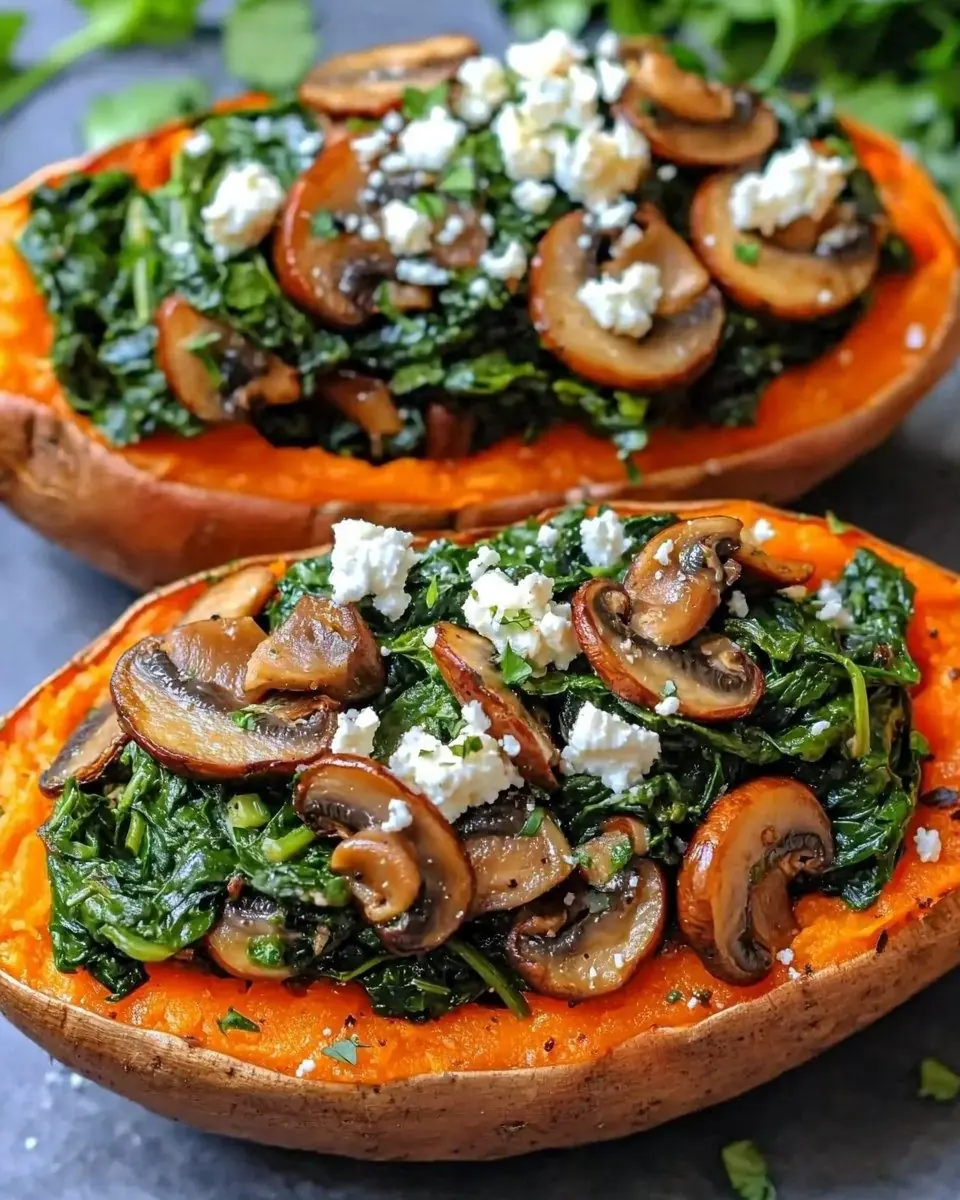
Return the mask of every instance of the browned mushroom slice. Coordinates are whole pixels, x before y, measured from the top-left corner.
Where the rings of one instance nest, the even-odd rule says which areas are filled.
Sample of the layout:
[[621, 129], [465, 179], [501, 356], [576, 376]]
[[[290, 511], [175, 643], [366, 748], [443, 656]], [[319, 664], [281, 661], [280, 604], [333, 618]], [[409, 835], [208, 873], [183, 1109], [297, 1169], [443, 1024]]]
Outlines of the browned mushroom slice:
[[252, 699], [245, 690], [244, 682], [251, 656], [267, 636], [252, 617], [227, 620], [216, 618], [180, 625], [163, 637], [162, 648], [179, 674], [186, 679], [200, 682], [223, 693], [226, 702], [242, 706]]
[[[367, 839], [359, 859], [350, 854], [341, 860], [370, 920], [372, 912], [398, 910], [410, 896], [411, 858], [421, 883], [412, 901], [395, 918], [374, 925], [380, 939], [395, 954], [416, 954], [444, 943], [466, 918], [472, 904], [474, 883], [471, 867], [457, 836], [442, 814], [422, 795], [408, 788], [384, 767], [370, 759], [347, 755], [328, 755], [302, 773], [294, 788], [294, 807], [307, 825], [320, 834], [366, 833], [378, 830], [385, 836]], [[375, 870], [378, 857], [383, 872]]]
[[202, 421], [213, 424], [243, 421], [261, 407], [292, 404], [301, 398], [299, 374], [275, 355], [255, 346], [230, 326], [200, 313], [182, 297], [174, 295], [164, 300], [156, 313], [157, 339], [157, 361], [177, 399]]
[[367, 624], [353, 604], [338, 604], [321, 596], [305, 595], [298, 602], [288, 617], [252, 654], [246, 674], [246, 688], [249, 695], [257, 697], [269, 691], [321, 692], [339, 701], [359, 700], [382, 690], [384, 683], [383, 657]]
[[723, 590], [738, 578], [741, 570], [733, 558], [740, 545], [742, 522], [732, 517], [717, 516], [698, 518], [671, 525], [650, 540], [633, 560], [623, 582], [632, 606], [630, 625], [635, 633], [662, 647], [681, 645], [701, 631], [719, 606]]
[[382, 457], [384, 440], [400, 433], [403, 427], [403, 420], [394, 402], [389, 386], [380, 379], [345, 370], [322, 378], [318, 385], [318, 395], [331, 403], [346, 417], [361, 427], [370, 438], [371, 456], [376, 459]]
[[594, 580], [582, 585], [572, 600], [573, 624], [580, 644], [593, 669], [614, 693], [631, 703], [653, 709], [665, 694], [676, 695], [679, 715], [710, 724], [742, 717], [754, 709], [764, 693], [764, 674], [741, 648], [722, 635], [701, 634], [683, 647], [662, 648], [634, 634], [629, 624], [631, 608], [628, 593], [620, 586], [605, 580]]
[[603, 892], [588, 891], [579, 884], [572, 887], [573, 898], [555, 893], [520, 913], [507, 938], [506, 953], [511, 965], [537, 992], [563, 999], [578, 1000], [611, 993], [625, 985], [643, 961], [654, 953], [662, 940], [667, 912], [666, 884], [661, 869], [649, 859], [635, 858], [609, 882]]
[[574, 868], [571, 846], [551, 816], [539, 808], [530, 812], [520, 805], [497, 804], [471, 810], [457, 823], [457, 829], [474, 873], [476, 884], [472, 914], [514, 909], [539, 898], [568, 877]]
[[330, 858], [330, 869], [347, 877], [352, 893], [361, 905], [367, 920], [374, 924], [384, 924], [402, 916], [414, 905], [420, 892], [421, 875], [414, 847], [409, 840], [379, 829], [366, 829], [351, 835], [337, 845]]
[[660, 272], [661, 295], [656, 311], [658, 316], [673, 316], [689, 307], [710, 285], [710, 276], [684, 239], [672, 229], [659, 211], [651, 205], [643, 205], [636, 215], [636, 225], [642, 235], [639, 239], [621, 238], [611, 248], [611, 259], [602, 267], [602, 272], [620, 275], [631, 263], [642, 262], [657, 266]]
[[109, 701], [94, 707], [59, 752], [53, 762], [41, 775], [39, 785], [42, 792], [49, 796], [59, 795], [71, 778], [81, 785], [92, 783], [101, 778], [119, 755], [128, 739], [118, 722], [113, 704]]
[[[435, 231], [431, 255], [438, 265], [449, 270], [458, 270], [477, 266], [489, 243], [489, 237], [481, 221], [481, 215], [474, 206], [463, 203], [449, 203], [444, 216], [435, 222]], [[454, 229], [454, 236], [450, 236], [443, 231]], [[458, 223], [459, 231], [454, 227], [454, 222]]]
[[495, 648], [489, 640], [472, 631], [448, 622], [440, 622], [435, 626], [436, 636], [432, 651], [435, 662], [450, 690], [461, 705], [477, 701], [490, 721], [490, 732], [496, 739], [513, 738], [519, 746], [519, 751], [511, 756], [525, 779], [549, 791], [557, 786], [553, 768], [559, 754], [544, 728], [503, 680], [495, 661]]
[[763, 311], [787, 320], [809, 321], [844, 308], [863, 294], [874, 278], [879, 265], [879, 245], [875, 232], [865, 229], [862, 237], [846, 246], [825, 252], [802, 253], [784, 249], [756, 234], [737, 229], [730, 210], [730, 197], [738, 175], [734, 171], [710, 175], [698, 188], [691, 207], [691, 237], [699, 255], [722, 288], [743, 306]]
[[632, 80], [647, 99], [676, 118], [697, 124], [711, 124], [724, 123], [734, 118], [736, 107], [734, 93], [723, 84], [709, 81], [696, 72], [684, 70], [670, 53], [648, 48], [629, 69]]
[[364, 51], [339, 55], [314, 68], [300, 87], [300, 100], [308, 106], [334, 116], [379, 116], [401, 104], [406, 89], [411, 88], [426, 91], [454, 77], [463, 60], [478, 53], [478, 45], [473, 39], [462, 35], [441, 35], [422, 40], [376, 46]]
[[718, 799], [688, 845], [678, 880], [678, 913], [682, 931], [710, 971], [721, 980], [740, 985], [758, 982], [770, 971], [775, 953], [788, 945], [797, 931], [788, 886], [799, 874], [817, 875], [832, 864], [834, 851], [830, 821], [810, 789], [791, 779], [771, 777], [754, 780]]
[[182, 625], [217, 617], [228, 619], [258, 616], [276, 589], [276, 579], [268, 567], [250, 566], [230, 573], [212, 583], [209, 588], [197, 598], [181, 619]]
[[297, 936], [286, 929], [283, 913], [273, 901], [263, 896], [228, 902], [220, 919], [207, 936], [205, 946], [210, 956], [222, 970], [235, 977], [251, 980], [283, 980], [291, 977], [294, 973], [284, 960], [284, 951]]
[[274, 698], [253, 708], [230, 703], [223, 689], [183, 675], [176, 668], [159, 637], [146, 637], [121, 656], [111, 678], [111, 692], [123, 730], [160, 763], [192, 779], [217, 781], [265, 775], [292, 776], [301, 766], [324, 754], [332, 738], [338, 705], [327, 697]]
[[425, 420], [426, 428], [426, 457], [431, 460], [464, 458], [469, 454], [476, 426], [476, 415], [453, 411], [440, 402], [432, 402], [427, 407]]
[[636, 817], [624, 814], [612, 817], [603, 822], [600, 833], [578, 847], [578, 857], [581, 875], [592, 887], [603, 888], [635, 856], [644, 856], [649, 850], [649, 836], [647, 826]]
[[752, 584], [756, 586], [778, 589], [806, 584], [815, 571], [814, 564], [800, 560], [781, 559], [770, 555], [756, 546], [743, 542], [732, 556], [743, 569], [742, 582], [745, 586]]
[[692, 382], [710, 365], [717, 351], [724, 322], [724, 306], [716, 289], [710, 286], [685, 310], [676, 316], [657, 318], [650, 332], [640, 340], [607, 331], [598, 325], [578, 296], [578, 291], [598, 270], [595, 250], [580, 242], [584, 229], [584, 214], [577, 210], [556, 221], [541, 241], [531, 269], [529, 306], [531, 318], [544, 346], [573, 370], [598, 384], [634, 390], [662, 390]]

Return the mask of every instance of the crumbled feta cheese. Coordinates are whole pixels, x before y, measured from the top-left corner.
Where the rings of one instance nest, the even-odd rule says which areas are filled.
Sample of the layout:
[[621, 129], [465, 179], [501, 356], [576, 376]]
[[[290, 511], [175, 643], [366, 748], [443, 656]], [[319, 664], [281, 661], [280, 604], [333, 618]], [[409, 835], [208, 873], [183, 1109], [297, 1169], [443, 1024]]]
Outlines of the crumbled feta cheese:
[[662, 716], [673, 716], [679, 711], [680, 703], [679, 698], [674, 694], [662, 698], [654, 707], [654, 711]]
[[[671, 163], [664, 163], [659, 166], [656, 173], [658, 179], [664, 182], [671, 182], [677, 177], [678, 169], [676, 165]], [[712, 240], [715, 242], [715, 238]]]
[[357, 755], [372, 758], [375, 734], [379, 726], [379, 716], [370, 706], [359, 710], [351, 709], [338, 713], [336, 729], [331, 744], [332, 753]]
[[659, 268], [652, 264], [637, 261], [631, 264], [619, 277], [610, 275], [589, 279], [578, 288], [577, 297], [600, 327], [617, 334], [640, 339], [652, 329], [653, 316], [662, 294]]
[[495, 220], [491, 213], [483, 212], [480, 216], [480, 224], [482, 229], [490, 236], [495, 232], [496, 226]]
[[727, 606], [732, 615], [742, 619], [747, 617], [749, 613], [749, 607], [745, 594], [740, 590], [736, 589], [731, 592], [727, 602]]
[[818, 292], [816, 299], [819, 306], [825, 306], [830, 305], [834, 300], [834, 293], [828, 289], [823, 289]]
[[942, 847], [939, 832], [935, 829], [927, 829], [919, 826], [914, 833], [914, 842], [920, 861], [924, 863], [936, 862], [940, 859]]
[[362, 240], [367, 241], [380, 241], [382, 234], [381, 230], [377, 222], [369, 218], [365, 218], [361, 220], [359, 228], [359, 233]]
[[451, 116], [446, 109], [438, 105], [434, 107], [426, 118], [411, 121], [398, 135], [399, 150], [407, 159], [412, 168], [427, 171], [439, 171], [445, 166], [466, 133], [465, 125]]
[[820, 619], [839, 628], [848, 628], [853, 622], [852, 614], [844, 608], [842, 595], [831, 581], [823, 581], [820, 586], [817, 595], [817, 602], [819, 606], [817, 614]]
[[607, 59], [617, 59], [620, 55], [620, 40], [617, 34], [612, 30], [606, 30], [597, 40], [595, 48], [595, 53], [598, 58]]
[[401, 799], [391, 798], [388, 803], [388, 819], [381, 824], [380, 829], [384, 832], [399, 832], [413, 824], [413, 817], [408, 804]]
[[523, 112], [514, 104], [505, 104], [493, 122], [492, 128], [497, 138], [506, 173], [509, 178], [519, 181], [526, 179], [542, 180], [548, 178], [553, 170], [553, 155], [545, 135], [528, 113]]
[[914, 351], [918, 351], [924, 348], [927, 336], [925, 328], [922, 324], [916, 323], [911, 323], [906, 330], [905, 339], [905, 347], [909, 350]]
[[636, 208], [635, 202], [626, 199], [622, 199], [597, 211], [597, 226], [602, 230], [611, 230], [620, 228], [627, 225], [634, 215]]
[[412, 548], [413, 535], [393, 528], [386, 528], [363, 520], [347, 518], [333, 526], [334, 541], [330, 559], [331, 563], [330, 582], [333, 600], [337, 603], [357, 602], [367, 596], [372, 596], [374, 608], [389, 619], [396, 620], [408, 607], [410, 600], [404, 589], [408, 573], [418, 559]]
[[513, 239], [498, 253], [491, 250], [485, 251], [480, 257], [479, 266], [486, 274], [498, 280], [509, 281], [522, 279], [527, 269], [527, 255], [521, 243]]
[[571, 87], [568, 79], [555, 77], [543, 77], [521, 81], [519, 109], [538, 131], [546, 134], [554, 125], [564, 123], [571, 98]]
[[438, 632], [436, 626], [430, 626], [423, 636], [423, 643], [426, 648], [431, 650], [435, 647], [438, 636]]
[[397, 111], [390, 111], [384, 116], [381, 124], [384, 131], [393, 134], [397, 133], [403, 128], [404, 120], [401, 114]]
[[395, 276], [398, 281], [423, 286], [442, 286], [449, 282], [450, 272], [434, 263], [420, 259], [398, 259], [395, 269]]
[[699, 1000], [697, 996], [691, 996], [687, 1003], [688, 1009], [692, 1010], [696, 1008], [699, 1004]]
[[586, 56], [586, 49], [561, 29], [551, 29], [538, 40], [526, 43], [517, 43], [509, 46], [506, 52], [506, 62], [510, 69], [523, 78], [534, 78], [552, 75], [561, 76], [567, 74], [573, 65], [582, 61]]
[[629, 79], [629, 75], [626, 69], [618, 63], [601, 58], [597, 60], [596, 68], [599, 84], [600, 94], [604, 102], [613, 103], [619, 99]]
[[777, 952], [776, 957], [781, 964], [788, 966], [793, 963], [795, 956], [794, 951], [788, 947]]
[[841, 157], [819, 155], [807, 139], [800, 139], [791, 148], [773, 154], [762, 173], [750, 172], [743, 175], [733, 185], [730, 196], [730, 211], [736, 228], [743, 230], [758, 230], [766, 237], [804, 215], [821, 219], [845, 186], [848, 169], [848, 163]]
[[788, 966], [788, 978], [791, 980], [796, 980], [802, 978], [802, 973], [793, 966]]
[[750, 540], [757, 546], [761, 545], [772, 539], [776, 534], [775, 528], [767, 518], [761, 517], [755, 523], [749, 532]]
[[567, 77], [568, 93], [567, 107], [561, 118], [564, 125], [576, 129], [583, 129], [599, 123], [598, 104], [600, 93], [600, 83], [597, 75], [589, 68], [574, 66]]
[[312, 1058], [305, 1058], [297, 1067], [295, 1073], [297, 1078], [302, 1078], [314, 1072], [316, 1068], [316, 1061]]
[[542, 183], [532, 179], [525, 179], [515, 185], [511, 193], [514, 203], [523, 211], [537, 215], [542, 215], [549, 207], [556, 195], [556, 189], [550, 184]]
[[491, 56], [476, 56], [467, 59], [460, 65], [456, 78], [461, 87], [456, 102], [456, 114], [469, 125], [480, 126], [488, 124], [497, 107], [505, 101], [509, 93], [507, 76], [501, 61]]
[[670, 563], [670, 557], [675, 547], [675, 543], [673, 539], [667, 537], [658, 547], [653, 556], [662, 566], [668, 566]]
[[580, 649], [571, 624], [570, 604], [553, 602], [553, 580], [535, 571], [515, 583], [497, 568], [480, 575], [463, 605], [464, 617], [469, 625], [493, 643], [500, 654], [509, 646], [541, 674], [552, 662], [562, 671], [579, 655]]
[[521, 746], [518, 740], [512, 735], [506, 734], [500, 740], [500, 744], [504, 752], [508, 757], [513, 758], [519, 755], [521, 751]]
[[566, 774], [588, 774], [596, 776], [616, 794], [626, 791], [646, 775], [660, 755], [660, 742], [657, 733], [628, 723], [616, 714], [607, 713], [588, 702], [581, 707], [561, 755], [561, 769]]
[[650, 150], [646, 139], [618, 116], [611, 131], [589, 128], [582, 130], [571, 143], [564, 141], [557, 146], [554, 176], [557, 184], [573, 200], [582, 202], [592, 208], [599, 208], [617, 201], [622, 196], [635, 191], [650, 162]]
[[473, 296], [481, 299], [486, 298], [489, 294], [491, 289], [489, 281], [482, 277], [477, 277], [468, 285], [468, 292]]
[[352, 142], [352, 148], [355, 155], [363, 164], [369, 163], [383, 155], [391, 147], [392, 139], [384, 121], [384, 126], [375, 130], [368, 135], [354, 138]]
[[467, 572], [471, 581], [475, 581], [486, 571], [500, 564], [500, 554], [491, 546], [485, 545], [479, 547], [475, 556], [467, 565]]
[[555, 527], [549, 524], [545, 524], [540, 527], [537, 536], [537, 543], [541, 548], [550, 549], [554, 547], [559, 539], [561, 533]]
[[260, 243], [271, 230], [285, 197], [284, 191], [278, 179], [261, 163], [251, 162], [229, 168], [222, 177], [210, 203], [203, 208], [201, 213], [205, 238], [210, 245], [228, 255], [237, 254]]
[[612, 566], [625, 554], [629, 543], [622, 523], [613, 510], [607, 509], [595, 517], [582, 519], [580, 526], [581, 544], [589, 562], [595, 567], [607, 568]]
[[643, 240], [643, 231], [638, 225], [634, 224], [627, 225], [611, 248], [611, 254], [615, 257], [621, 256], [629, 249]]
[[436, 237], [437, 243], [444, 246], [453, 244], [464, 232], [466, 228], [466, 220], [460, 213], [450, 212]]
[[196, 130], [183, 146], [183, 153], [189, 157], [200, 157], [213, 149], [213, 139], [209, 131], [205, 129]]
[[521, 786], [523, 780], [514, 766], [504, 755], [499, 744], [483, 730], [478, 729], [468, 721], [467, 727], [447, 746], [417, 725], [406, 732], [389, 761], [389, 769], [402, 781], [422, 792], [449, 821], [454, 821], [471, 807], [493, 803], [501, 793], [511, 787]]
[[408, 172], [411, 168], [411, 164], [406, 155], [395, 151], [393, 151], [383, 156], [380, 160], [380, 167], [382, 171], [393, 175]]
[[855, 223], [841, 223], [833, 226], [819, 236], [816, 246], [816, 254], [821, 255], [828, 255], [836, 251], [842, 250], [855, 242], [861, 237], [863, 230], [861, 226]]
[[415, 255], [427, 253], [431, 249], [432, 223], [428, 217], [402, 200], [392, 199], [381, 209], [380, 218], [384, 236], [392, 252], [397, 255]]
[[830, 722], [825, 720], [820, 720], [813, 723], [810, 728], [811, 736], [818, 737], [830, 729]]

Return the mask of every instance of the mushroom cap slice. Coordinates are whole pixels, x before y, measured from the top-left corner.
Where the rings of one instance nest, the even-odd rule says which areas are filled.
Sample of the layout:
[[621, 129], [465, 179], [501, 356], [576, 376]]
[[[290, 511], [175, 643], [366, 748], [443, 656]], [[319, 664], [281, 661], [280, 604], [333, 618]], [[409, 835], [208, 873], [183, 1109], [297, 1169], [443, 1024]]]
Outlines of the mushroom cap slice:
[[587, 883], [594, 887], [604, 888], [622, 867], [622, 854], [644, 856], [649, 848], [649, 832], [647, 826], [636, 817], [626, 814], [620, 814], [604, 821], [599, 833], [579, 846], [580, 872]]
[[682, 647], [663, 648], [634, 635], [630, 627], [630, 599], [622, 586], [600, 579], [583, 584], [572, 599], [572, 619], [579, 643], [595, 672], [616, 695], [638, 706], [654, 708], [671, 684], [679, 704], [678, 714], [707, 724], [743, 717], [755, 708], [764, 693], [764, 674], [741, 648], [724, 636], [711, 633], [701, 634]]
[[[691, 209], [691, 237], [697, 252], [721, 287], [742, 306], [766, 312], [787, 320], [810, 321], [845, 308], [865, 292], [878, 271], [880, 256], [878, 240], [873, 229], [865, 229], [864, 235], [850, 245], [824, 253], [799, 252], [783, 248], [755, 233], [742, 231], [735, 226], [730, 207], [731, 192], [738, 176], [734, 171], [707, 176], [695, 193]], [[737, 256], [737, 246], [751, 247], [750, 262]]]
[[283, 914], [277, 905], [266, 897], [258, 896], [253, 898], [228, 901], [219, 920], [207, 936], [205, 946], [210, 957], [227, 973], [238, 978], [253, 980], [282, 980], [292, 977], [294, 969], [285, 965], [273, 967], [256, 962], [249, 954], [251, 944], [261, 938], [278, 938], [283, 942], [291, 941], [289, 931], [285, 930]]
[[455, 832], [439, 811], [425, 797], [407, 787], [378, 762], [357, 756], [328, 754], [305, 771], [295, 784], [293, 804], [306, 825], [322, 834], [341, 834], [379, 829], [390, 820], [390, 800], [403, 802], [411, 819], [409, 825], [386, 836], [399, 840], [411, 851], [420, 874], [421, 886], [414, 902], [401, 915], [388, 922], [374, 926], [382, 942], [391, 952], [402, 955], [420, 953], [442, 944], [455, 932], [470, 911], [474, 889], [473, 871]]
[[232, 572], [217, 580], [197, 598], [180, 620], [184, 624], [219, 617], [226, 619], [258, 616], [276, 589], [276, 580], [269, 568], [255, 565], [251, 565]]
[[584, 212], [574, 211], [557, 220], [542, 238], [531, 267], [529, 313], [543, 345], [580, 375], [602, 385], [633, 390], [662, 390], [690, 383], [706, 370], [717, 353], [724, 322], [724, 307], [717, 289], [709, 286], [688, 308], [674, 316], [657, 318], [650, 332], [640, 340], [613, 333], [600, 327], [577, 295], [579, 288], [598, 271], [595, 250], [578, 243], [584, 232]]
[[230, 702], [223, 689], [182, 675], [176, 668], [159, 637], [147, 637], [132, 647], [119, 659], [111, 678], [111, 692], [123, 730], [160, 763], [192, 779], [217, 781], [269, 775], [291, 776], [304, 764], [313, 761], [326, 751], [332, 738], [338, 705], [327, 697], [277, 698], [242, 713], [243, 720], [235, 720], [241, 706]]
[[671, 525], [652, 538], [633, 559], [622, 584], [632, 604], [630, 626], [635, 633], [661, 647], [681, 645], [701, 631], [718, 608], [724, 589], [740, 575], [739, 566], [731, 561], [741, 543], [742, 521], [731, 517], [713, 516], [692, 519]]
[[770, 555], [758, 547], [744, 541], [732, 556], [743, 569], [742, 580], [743, 584], [778, 589], [806, 584], [814, 572], [815, 568], [814, 564], [803, 560], [781, 559]]
[[471, 915], [518, 908], [540, 897], [565, 880], [575, 868], [570, 844], [551, 816], [540, 809], [540, 822], [531, 834], [522, 833], [532, 814], [520, 805], [498, 804], [471, 810], [457, 823], [457, 830], [474, 873], [476, 883]]
[[670, 53], [648, 47], [629, 67], [631, 79], [647, 99], [676, 118], [693, 123], [710, 125], [728, 121], [734, 117], [736, 106], [733, 91], [721, 83], [709, 81], [697, 72], [684, 70]]
[[271, 690], [290, 692], [321, 692], [339, 701], [355, 701], [383, 690], [385, 674], [382, 656], [368, 625], [354, 605], [336, 603], [325, 597], [304, 595], [284, 622], [253, 650], [246, 672], [246, 692], [256, 698]]
[[343, 370], [324, 377], [318, 383], [318, 397], [330, 403], [348, 419], [358, 425], [369, 436], [372, 458], [382, 458], [384, 439], [397, 435], [403, 429], [403, 421], [388, 385], [380, 379], [348, 370]]
[[766, 776], [746, 784], [717, 800], [689, 843], [678, 879], [678, 914], [682, 932], [714, 976], [734, 984], [752, 984], [763, 978], [772, 966], [775, 953], [788, 945], [796, 931], [788, 886], [799, 874], [816, 875], [832, 865], [834, 852], [831, 822], [811, 790], [793, 779]]
[[179, 295], [171, 295], [162, 302], [155, 316], [158, 335], [157, 362], [178, 400], [192, 413], [207, 424], [219, 424], [243, 421], [259, 408], [292, 404], [302, 397], [298, 372], [271, 352], [258, 348], [228, 324], [202, 314]]
[[407, 840], [374, 827], [354, 833], [338, 844], [330, 857], [330, 866], [334, 871], [347, 876], [352, 893], [362, 906], [366, 918], [373, 924], [383, 924], [401, 916], [413, 906], [420, 892], [421, 876], [413, 847]]
[[490, 722], [490, 733], [499, 740], [511, 735], [520, 745], [519, 753], [511, 757], [525, 779], [547, 790], [555, 790], [557, 783], [553, 768], [558, 759], [558, 752], [543, 726], [505, 682], [496, 664], [496, 652], [492, 643], [477, 633], [449, 622], [440, 622], [435, 626], [436, 638], [432, 651], [433, 658], [449, 689], [462, 706], [472, 701], [478, 702]]
[[227, 701], [241, 707], [251, 699], [244, 686], [249, 660], [267, 636], [252, 617], [227, 620], [216, 618], [179, 625], [163, 637], [162, 648], [181, 677], [198, 682], [223, 694]]
[[745, 163], [766, 153], [776, 142], [779, 132], [779, 123], [772, 109], [752, 94], [743, 90], [734, 93], [735, 111], [731, 119], [707, 124], [697, 121], [686, 120], [652, 104], [634, 78], [615, 107], [618, 113], [646, 137], [654, 154], [678, 165], [698, 167], [730, 167]]
[[651, 859], [635, 858], [612, 879], [606, 890], [589, 892], [580, 885], [573, 885], [574, 901], [568, 906], [558, 892], [519, 914], [507, 938], [506, 951], [509, 962], [536, 992], [562, 999], [577, 1000], [608, 994], [624, 986], [643, 960], [653, 955], [662, 940], [667, 914], [667, 889], [663, 872]]
[[110, 766], [118, 757], [128, 739], [118, 721], [113, 703], [108, 701], [93, 707], [41, 776], [39, 783], [41, 791], [48, 796], [58, 796], [72, 777], [80, 785], [91, 783], [101, 778]]
[[427, 405], [425, 417], [426, 433], [426, 458], [435, 460], [464, 458], [469, 454], [477, 424], [477, 414], [453, 411], [444, 404], [434, 401]]
[[379, 116], [400, 105], [406, 88], [427, 90], [454, 77], [463, 59], [480, 53], [475, 39], [462, 35], [440, 35], [422, 40], [376, 46], [367, 50], [339, 55], [315, 67], [300, 86], [299, 97], [305, 105], [335, 117], [362, 116]]
[[602, 273], [620, 274], [631, 264], [641, 262], [657, 266], [660, 272], [660, 284], [662, 292], [656, 311], [658, 316], [673, 316], [687, 309], [710, 285], [710, 275], [681, 235], [670, 226], [662, 214], [652, 204], [645, 204], [636, 212], [635, 223], [642, 234], [641, 238], [625, 244], [619, 240], [611, 246], [611, 258], [602, 268]]

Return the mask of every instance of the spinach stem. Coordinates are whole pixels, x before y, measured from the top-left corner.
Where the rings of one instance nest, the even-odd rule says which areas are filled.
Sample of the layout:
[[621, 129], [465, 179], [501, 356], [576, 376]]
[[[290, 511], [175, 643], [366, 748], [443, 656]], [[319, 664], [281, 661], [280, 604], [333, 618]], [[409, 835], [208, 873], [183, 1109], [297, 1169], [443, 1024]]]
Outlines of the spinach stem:
[[502, 971], [498, 968], [477, 948], [458, 937], [451, 937], [445, 944], [447, 949], [462, 959], [501, 999], [509, 1010], [520, 1019], [530, 1017], [530, 1010], [522, 994]]
[[131, 853], [135, 855], [139, 853], [146, 829], [146, 823], [141, 813], [133, 810], [130, 820], [125, 840], [125, 848]]
[[861, 758], [869, 752], [871, 743], [870, 712], [866, 683], [862, 672], [856, 664], [849, 660], [845, 660], [844, 664], [852, 686], [854, 714], [854, 733], [851, 753], [854, 758]]
[[150, 242], [149, 232], [145, 217], [146, 209], [146, 200], [141, 196], [135, 196], [130, 203], [127, 216], [126, 231], [127, 243], [133, 254], [132, 283], [135, 311], [139, 324], [145, 327], [153, 318], [155, 304], [150, 281], [150, 266], [145, 252]]
[[263, 855], [266, 860], [274, 864], [282, 863], [287, 861], [303, 851], [315, 840], [316, 836], [306, 825], [291, 831], [279, 838], [263, 838], [260, 844]]

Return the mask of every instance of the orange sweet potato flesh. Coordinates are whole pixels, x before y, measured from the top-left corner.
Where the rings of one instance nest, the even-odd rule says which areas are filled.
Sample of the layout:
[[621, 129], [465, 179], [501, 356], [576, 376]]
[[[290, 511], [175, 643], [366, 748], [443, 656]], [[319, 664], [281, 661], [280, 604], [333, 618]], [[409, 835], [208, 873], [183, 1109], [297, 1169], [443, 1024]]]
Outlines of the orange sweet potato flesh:
[[[588, 1065], [643, 1030], [691, 1027], [719, 1009], [744, 1005], [788, 983], [787, 968], [779, 963], [761, 984], [741, 989], [714, 980], [689, 948], [674, 948], [645, 963], [623, 991], [571, 1008], [559, 1001], [531, 995], [532, 1019], [522, 1022], [504, 1012], [470, 1004], [427, 1026], [413, 1025], [373, 1016], [361, 987], [319, 982], [299, 996], [271, 981], [247, 985], [176, 963], [151, 966], [149, 983], [116, 1006], [107, 1003], [103, 989], [85, 974], [61, 975], [53, 965], [47, 928], [49, 900], [44, 851], [36, 832], [52, 805], [37, 788], [39, 774], [105, 687], [113, 662], [137, 638], [166, 629], [207, 586], [195, 579], [180, 583], [141, 602], [95, 645], [34, 692], [0, 730], [0, 970], [34, 990], [128, 1025], [194, 1039], [193, 1043], [290, 1076], [308, 1056], [317, 1063], [310, 1080], [379, 1084], [446, 1071], [474, 1072], [569, 1064]], [[916, 614], [909, 631], [909, 646], [924, 675], [914, 694], [916, 726], [929, 738], [934, 757], [924, 768], [923, 789], [960, 786], [960, 679], [951, 676], [960, 663], [960, 577], [857, 531], [832, 534], [821, 520], [781, 512], [749, 501], [678, 506], [684, 516], [721, 512], [740, 518], [748, 526], [765, 515], [777, 531], [770, 551], [817, 562], [815, 581], [836, 576], [858, 546], [870, 547], [904, 568], [917, 588]], [[810, 895], [799, 902], [794, 969], [817, 971], [873, 950], [881, 933], [893, 933], [937, 910], [935, 901], [960, 888], [960, 823], [946, 810], [920, 806], [893, 879], [872, 909], [856, 913], [836, 899]], [[348, 1072], [317, 1051], [346, 1031], [355, 1031], [366, 1048]], [[913, 829], [918, 825], [939, 830], [943, 848], [937, 863], [920, 863], [913, 842]], [[262, 1026], [260, 1034], [222, 1034], [216, 1021], [232, 1005]], [[687, 996], [698, 986], [712, 991], [709, 1008], [667, 1003], [667, 992], [678, 987]]]
[[[556, 427], [531, 446], [514, 437], [467, 459], [431, 461], [404, 458], [381, 466], [312, 449], [270, 447], [249, 425], [215, 428], [192, 440], [163, 435], [124, 449], [112, 448], [64, 400], [49, 360], [53, 325], [14, 243], [27, 218], [29, 188], [72, 167], [131, 169], [145, 186], [162, 183], [184, 131], [170, 128], [79, 164], [60, 165], [0, 199], [0, 498], [31, 524], [118, 577], [145, 588], [241, 555], [292, 550], [324, 540], [333, 520], [348, 514], [413, 528], [472, 527], [530, 512], [583, 495], [663, 498], [737, 494], [776, 500], [793, 498], [882, 440], [960, 352], [960, 248], [952, 215], [921, 167], [889, 138], [851, 122], [848, 130], [918, 262], [914, 273], [879, 279], [872, 310], [835, 349], [810, 366], [783, 374], [765, 394], [753, 428], [660, 429], [636, 458], [643, 479], [631, 485], [612, 445], [571, 424]], [[906, 348], [906, 330], [916, 323], [927, 335], [922, 350]]]

